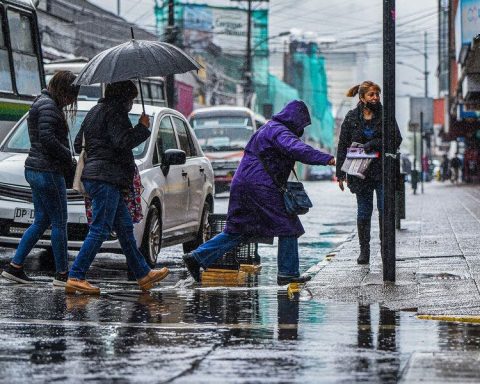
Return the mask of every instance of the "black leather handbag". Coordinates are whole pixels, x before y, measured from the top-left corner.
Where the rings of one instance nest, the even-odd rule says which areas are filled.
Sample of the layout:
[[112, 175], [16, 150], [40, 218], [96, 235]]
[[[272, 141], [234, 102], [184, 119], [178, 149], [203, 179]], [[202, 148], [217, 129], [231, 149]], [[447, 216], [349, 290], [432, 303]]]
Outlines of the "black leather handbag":
[[297, 182], [287, 181], [285, 185], [279, 183], [275, 175], [273, 175], [268, 167], [261, 157], [259, 155], [259, 159], [268, 175], [270, 176], [276, 186], [282, 194], [284, 201], [287, 213], [291, 215], [299, 215], [306, 214], [313, 205], [304, 188], [303, 183], [299, 182], [297, 175], [293, 167], [292, 170], [297, 180]]

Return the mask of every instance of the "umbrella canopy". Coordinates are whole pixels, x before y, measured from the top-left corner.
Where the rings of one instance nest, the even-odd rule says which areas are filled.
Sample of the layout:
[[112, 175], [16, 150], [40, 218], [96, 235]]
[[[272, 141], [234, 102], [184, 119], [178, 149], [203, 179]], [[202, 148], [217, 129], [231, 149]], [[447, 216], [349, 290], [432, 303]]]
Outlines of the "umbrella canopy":
[[170, 44], [156, 41], [134, 40], [133, 39], [127, 42], [103, 51], [90, 60], [77, 77], [74, 83], [76, 85], [85, 85], [99, 83], [109, 83], [145, 77], [158, 76], [164, 76], [196, 70], [202, 68], [196, 61], [180, 49]]

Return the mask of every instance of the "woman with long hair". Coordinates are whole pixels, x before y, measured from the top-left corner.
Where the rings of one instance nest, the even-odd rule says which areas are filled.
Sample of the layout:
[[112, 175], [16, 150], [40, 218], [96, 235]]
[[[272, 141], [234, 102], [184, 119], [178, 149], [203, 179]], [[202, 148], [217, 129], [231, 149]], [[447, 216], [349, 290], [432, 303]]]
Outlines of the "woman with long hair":
[[53, 284], [57, 286], [64, 286], [67, 279], [68, 268], [67, 251], [67, 200], [65, 176], [69, 177], [75, 166], [69, 144], [67, 118], [73, 118], [76, 108], [76, 104], [79, 88], [72, 84], [76, 77], [71, 71], [59, 71], [53, 76], [48, 85], [35, 100], [30, 108], [27, 120], [31, 147], [25, 163], [25, 178], [31, 187], [35, 216], [34, 221], [24, 234], [10, 263], [2, 273], [3, 277], [18, 283], [28, 283], [33, 280], [26, 275], [23, 268], [26, 257], [49, 226], [51, 225], [51, 241], [56, 271]]
[[102, 244], [108, 237], [112, 231], [115, 231], [126, 258], [129, 269], [133, 272], [141, 289], [148, 290], [170, 273], [167, 268], [151, 270], [137, 247], [133, 231], [133, 224], [131, 216], [123, 197], [123, 191], [132, 187], [136, 167], [132, 150], [147, 139], [151, 133], [149, 129], [150, 122], [148, 115], [142, 114], [137, 125], [133, 127], [128, 114], [138, 93], [136, 86], [131, 80], [107, 84], [104, 97], [88, 113], [75, 140], [75, 149], [79, 153], [84, 140], [86, 159], [82, 175], [82, 181], [92, 203], [92, 220], [88, 234], [71, 268], [65, 290], [69, 293], [100, 294], [100, 289], [90, 284], [86, 279], [86, 274]]
[[[382, 123], [382, 105], [380, 101], [381, 87], [372, 81], [365, 81], [353, 87], [347, 92], [346, 96], [351, 97], [359, 95], [359, 101], [356, 108], [348, 112], [342, 124], [337, 152], [336, 175], [340, 189], [344, 192], [344, 183], [346, 182], [351, 192], [356, 195], [357, 203], [357, 225], [360, 248], [360, 254], [357, 260], [358, 264], [368, 264], [370, 260], [370, 242], [371, 220], [373, 209], [373, 194], [376, 193], [380, 225], [380, 237], [382, 241], [382, 226], [383, 202], [384, 196], [382, 178], [382, 163], [381, 158], [383, 134]], [[353, 143], [362, 144], [365, 152], [377, 152], [379, 156], [373, 159], [364, 173], [365, 178], [349, 175], [342, 171], [343, 164], [346, 159], [348, 149]], [[397, 125], [395, 138], [388, 138], [395, 141], [397, 149], [400, 145], [402, 138]]]

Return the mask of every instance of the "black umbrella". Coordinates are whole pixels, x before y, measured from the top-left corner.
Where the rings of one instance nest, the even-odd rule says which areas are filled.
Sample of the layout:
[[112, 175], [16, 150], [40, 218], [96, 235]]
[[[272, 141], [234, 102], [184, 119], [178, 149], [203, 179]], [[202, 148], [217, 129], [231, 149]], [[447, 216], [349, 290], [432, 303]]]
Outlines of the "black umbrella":
[[196, 70], [202, 68], [196, 61], [176, 46], [166, 43], [157, 41], [135, 40], [132, 32], [132, 40], [101, 52], [91, 59], [79, 74], [74, 83], [76, 85], [85, 85], [99, 83], [110, 83], [132, 79], [138, 79], [140, 84], [140, 94], [143, 107], [143, 94], [140, 81], [140, 77], [164, 76]]

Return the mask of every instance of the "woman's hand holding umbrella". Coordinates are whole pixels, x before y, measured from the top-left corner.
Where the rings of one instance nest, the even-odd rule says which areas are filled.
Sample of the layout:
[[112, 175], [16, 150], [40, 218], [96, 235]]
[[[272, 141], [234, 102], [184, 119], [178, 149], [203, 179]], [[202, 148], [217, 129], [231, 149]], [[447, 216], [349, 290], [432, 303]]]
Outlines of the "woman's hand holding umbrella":
[[148, 128], [150, 127], [150, 120], [149, 116], [144, 113], [143, 112], [139, 119], [139, 123], [143, 125]]

